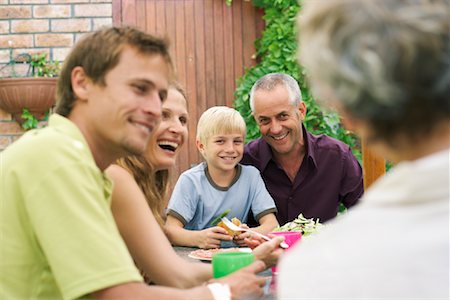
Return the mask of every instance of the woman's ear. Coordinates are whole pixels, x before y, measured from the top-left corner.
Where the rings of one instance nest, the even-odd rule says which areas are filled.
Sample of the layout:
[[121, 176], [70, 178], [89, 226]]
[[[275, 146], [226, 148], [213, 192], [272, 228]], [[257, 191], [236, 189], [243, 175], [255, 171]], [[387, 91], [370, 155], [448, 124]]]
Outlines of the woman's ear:
[[86, 101], [88, 97], [87, 97], [90, 84], [91, 84], [91, 80], [86, 75], [84, 70], [81, 66], [77, 66], [72, 70], [71, 75], [71, 81], [72, 87], [74, 94], [77, 99], [82, 101]]

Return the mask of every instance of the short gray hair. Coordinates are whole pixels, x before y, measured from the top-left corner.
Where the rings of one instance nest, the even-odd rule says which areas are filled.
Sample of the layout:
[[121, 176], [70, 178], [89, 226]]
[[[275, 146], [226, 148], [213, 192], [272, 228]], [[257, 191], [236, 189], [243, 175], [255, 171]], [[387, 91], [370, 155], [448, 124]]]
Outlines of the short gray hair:
[[339, 1], [315, 0], [306, 3], [299, 18], [300, 45], [300, 60], [311, 77], [313, 93], [322, 101], [338, 100], [352, 117], [368, 122], [374, 132], [373, 138], [382, 139], [393, 147], [399, 135], [414, 141], [432, 130], [437, 124], [449, 119], [450, 109], [450, 34], [449, 1], [417, 0], [345, 0]]
[[298, 82], [291, 76], [287, 74], [283, 73], [270, 73], [265, 75], [256, 81], [252, 88], [250, 92], [250, 106], [252, 113], [254, 110], [254, 93], [259, 90], [263, 90], [270, 91], [274, 89], [279, 85], [284, 85], [288, 92], [290, 97], [289, 102], [294, 106], [298, 106], [302, 101], [302, 97], [300, 88]]

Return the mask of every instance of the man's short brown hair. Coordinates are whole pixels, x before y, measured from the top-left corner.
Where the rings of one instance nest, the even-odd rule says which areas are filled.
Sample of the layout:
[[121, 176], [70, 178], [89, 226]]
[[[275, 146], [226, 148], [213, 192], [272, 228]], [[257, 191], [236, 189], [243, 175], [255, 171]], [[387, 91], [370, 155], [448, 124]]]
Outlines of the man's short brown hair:
[[71, 82], [71, 72], [75, 67], [80, 66], [84, 69], [85, 74], [95, 83], [105, 86], [105, 75], [119, 63], [121, 53], [126, 46], [136, 49], [139, 53], [153, 55], [161, 55], [173, 71], [173, 64], [168, 49], [168, 41], [156, 37], [131, 27], [108, 27], [86, 35], [79, 41], [66, 59], [58, 81], [56, 96], [57, 101], [56, 113], [67, 117], [70, 113], [74, 105], [76, 99]]

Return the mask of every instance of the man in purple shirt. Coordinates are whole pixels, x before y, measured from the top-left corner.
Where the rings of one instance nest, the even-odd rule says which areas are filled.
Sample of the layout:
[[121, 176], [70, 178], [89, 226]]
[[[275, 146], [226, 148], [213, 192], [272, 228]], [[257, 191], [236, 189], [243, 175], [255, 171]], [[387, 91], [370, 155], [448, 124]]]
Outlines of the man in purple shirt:
[[301, 92], [296, 80], [289, 75], [280, 73], [272, 73], [264, 76], [255, 83], [250, 94], [250, 106], [254, 117], [259, 127], [262, 137], [251, 142], [245, 147], [245, 152], [241, 163], [255, 166], [259, 169], [269, 192], [274, 199], [278, 210], [277, 219], [281, 225], [293, 220], [301, 213], [308, 218], [318, 218], [322, 223], [337, 216], [340, 202], [348, 208], [354, 205], [363, 194], [363, 180], [361, 166], [351, 152], [349, 146], [337, 140], [324, 135], [316, 136], [306, 131], [302, 123], [306, 114], [306, 107], [301, 97]]

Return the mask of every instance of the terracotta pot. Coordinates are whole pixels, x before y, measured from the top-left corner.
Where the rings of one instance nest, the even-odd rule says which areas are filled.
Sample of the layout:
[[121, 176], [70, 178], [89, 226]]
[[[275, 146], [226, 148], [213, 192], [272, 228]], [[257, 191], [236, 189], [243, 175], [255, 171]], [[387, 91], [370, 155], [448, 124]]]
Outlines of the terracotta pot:
[[55, 105], [55, 93], [57, 78], [33, 77], [26, 77], [24, 78], [5, 78], [0, 80], [0, 108], [5, 111], [11, 114], [18, 123], [22, 124], [24, 121], [21, 117], [23, 109], [26, 108], [38, 119], [42, 119], [47, 111]]

